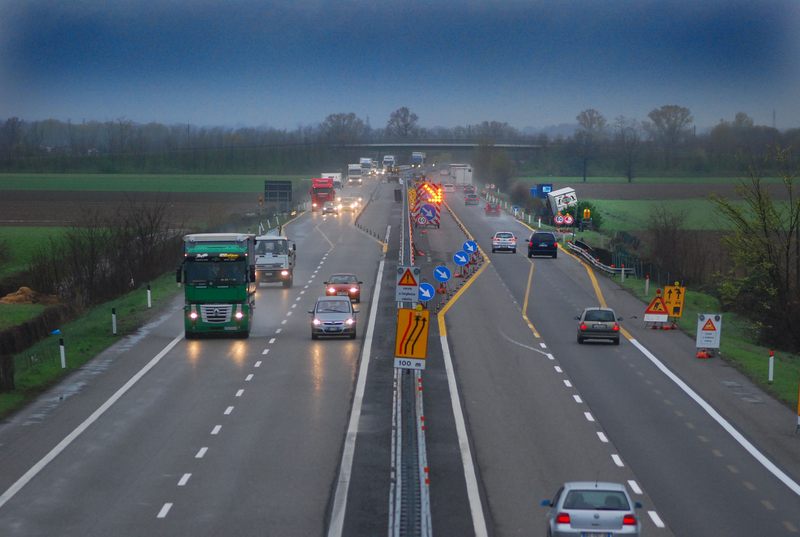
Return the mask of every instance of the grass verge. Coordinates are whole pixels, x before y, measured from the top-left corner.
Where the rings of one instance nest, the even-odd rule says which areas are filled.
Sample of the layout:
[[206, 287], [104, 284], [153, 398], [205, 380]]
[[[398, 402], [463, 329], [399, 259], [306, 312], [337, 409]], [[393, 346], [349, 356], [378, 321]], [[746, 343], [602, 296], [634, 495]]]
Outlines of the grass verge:
[[57, 238], [65, 232], [67, 228], [57, 227], [11, 227], [0, 226], [0, 245], [4, 250], [0, 259], [0, 278], [25, 270], [38, 248], [48, 245], [51, 238]]
[[[22, 406], [74, 370], [78, 368], [126, 335], [132, 333], [151, 317], [153, 311], [164, 306], [182, 291], [175, 284], [174, 273], [167, 273], [151, 283], [153, 309], [147, 309], [146, 285], [121, 297], [94, 307], [79, 318], [60, 327], [61, 336], [52, 336], [37, 343], [14, 357], [16, 370], [15, 380], [16, 391], [0, 394], [0, 416], [5, 416]], [[67, 369], [62, 369], [60, 363], [59, 337], [65, 340]], [[118, 323], [118, 335], [111, 335], [111, 308], [116, 308]]]
[[43, 312], [46, 306], [42, 304], [0, 304], [0, 331], [10, 327], [18, 325], [37, 316]]
[[[800, 356], [784, 352], [775, 352], [774, 375], [774, 384], [768, 384], [768, 364], [769, 348], [755, 344], [756, 332], [752, 322], [740, 315], [723, 311], [718, 300], [713, 296], [687, 289], [683, 315], [678, 321], [679, 328], [693, 338], [696, 337], [697, 313], [722, 313], [723, 322], [721, 339], [720, 356], [773, 396], [796, 411], [798, 402], [798, 384], [800, 380]], [[649, 302], [655, 295], [655, 289], [651, 285], [649, 297], [645, 295], [645, 280], [628, 277], [622, 285], [645, 303]], [[619, 277], [614, 278], [619, 284]]]

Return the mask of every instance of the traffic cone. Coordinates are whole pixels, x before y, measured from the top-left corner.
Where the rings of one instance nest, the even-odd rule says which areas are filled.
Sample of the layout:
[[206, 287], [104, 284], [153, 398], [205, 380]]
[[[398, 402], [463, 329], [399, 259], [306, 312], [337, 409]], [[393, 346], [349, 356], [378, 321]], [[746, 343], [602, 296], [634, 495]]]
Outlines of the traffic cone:
[[704, 349], [701, 349], [697, 351], [696, 358], [701, 359], [708, 359], [711, 357], [708, 351]]

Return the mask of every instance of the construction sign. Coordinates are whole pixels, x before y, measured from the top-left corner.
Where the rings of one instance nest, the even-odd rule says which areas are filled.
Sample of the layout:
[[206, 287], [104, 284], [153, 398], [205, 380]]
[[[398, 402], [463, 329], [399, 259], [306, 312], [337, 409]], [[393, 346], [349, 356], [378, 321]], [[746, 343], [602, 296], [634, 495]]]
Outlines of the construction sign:
[[696, 342], [697, 349], [718, 349], [720, 345], [722, 322], [721, 314], [698, 314]]
[[425, 369], [425, 361], [427, 357], [427, 349], [430, 318], [430, 311], [423, 309], [414, 309], [400, 308], [397, 314], [396, 340], [395, 347], [395, 368], [414, 369]]
[[420, 270], [419, 267], [413, 266], [397, 266], [396, 293], [396, 302], [407, 302], [418, 303]]
[[669, 315], [667, 307], [660, 293], [659, 289], [656, 296], [649, 304], [645, 311], [644, 318], [644, 322], [656, 322], [667, 323]]
[[664, 286], [663, 299], [669, 316], [678, 318], [682, 316], [682, 312], [685, 298], [685, 287], [682, 287], [676, 284], [672, 286]]

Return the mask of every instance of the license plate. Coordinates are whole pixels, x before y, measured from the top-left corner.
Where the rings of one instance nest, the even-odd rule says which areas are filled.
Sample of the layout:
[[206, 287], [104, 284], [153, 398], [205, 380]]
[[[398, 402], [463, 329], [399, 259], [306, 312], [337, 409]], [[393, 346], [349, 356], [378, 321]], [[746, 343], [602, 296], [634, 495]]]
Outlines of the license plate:
[[595, 324], [591, 327], [594, 329], [599, 330], [605, 330], [606, 328], [606, 326], [602, 324]]
[[547, 247], [548, 245], [548, 243], [539, 243], [539, 246], [542, 247]]
[[344, 291], [339, 291], [338, 293], [337, 291], [337, 296], [347, 296], [348, 294], [348, 292]]
[[266, 276], [273, 276], [274, 274], [274, 272], [264, 272], [263, 274]]
[[606, 537], [611, 534], [604, 532], [583, 532], [582, 534], [581, 532], [581, 537]]

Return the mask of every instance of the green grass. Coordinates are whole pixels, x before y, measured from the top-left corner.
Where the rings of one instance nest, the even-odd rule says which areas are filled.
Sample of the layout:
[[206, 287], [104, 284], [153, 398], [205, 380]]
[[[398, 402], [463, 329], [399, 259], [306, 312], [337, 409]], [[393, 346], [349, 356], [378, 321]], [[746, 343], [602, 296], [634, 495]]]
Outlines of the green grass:
[[[168, 273], [151, 283], [153, 303], [153, 310], [148, 310], [146, 302], [146, 287], [135, 290], [122, 297], [94, 307], [81, 317], [60, 327], [66, 348], [67, 369], [61, 370], [58, 337], [52, 336], [37, 343], [22, 353], [15, 356], [16, 373], [15, 378], [16, 388], [14, 392], [0, 394], [0, 416], [4, 416], [23, 405], [71, 371], [78, 368], [120, 339], [124, 335], [132, 333], [152, 315], [152, 311], [165, 305], [181, 290], [176, 286], [173, 273]], [[116, 308], [118, 320], [118, 336], [111, 334], [111, 308]]]
[[41, 313], [47, 306], [40, 304], [0, 304], [0, 330], [15, 326], [35, 317]]
[[3, 245], [4, 251], [2, 261], [0, 261], [0, 278], [15, 273], [25, 270], [37, 249], [48, 244], [50, 239], [57, 237], [64, 233], [65, 228], [53, 227], [0, 227], [0, 245]]
[[726, 229], [727, 223], [721, 216], [716, 206], [712, 201], [703, 199], [653, 200], [602, 200], [588, 199], [597, 209], [603, 219], [603, 232], [629, 231], [629, 232], [647, 229], [649, 220], [658, 208], [663, 207], [670, 211], [678, 213], [685, 212], [684, 229], [693, 230], [717, 230]]
[[[730, 177], [716, 177], [688, 176], [686, 177], [635, 177], [632, 184], [740, 184], [745, 178], [740, 176]], [[584, 182], [580, 176], [536, 177], [521, 176], [513, 178], [511, 182], [518, 181], [528, 182], [533, 185], [542, 183], [565, 184], [577, 189]], [[588, 176], [586, 184], [628, 184], [626, 177], [610, 176]], [[766, 177], [762, 179], [766, 183], [780, 183], [781, 179], [777, 177]]]
[[[718, 300], [712, 296], [689, 289], [686, 294], [683, 316], [678, 321], [679, 327], [694, 339], [696, 335], [697, 313], [722, 313], [722, 326], [720, 356], [769, 393], [793, 409], [797, 409], [798, 399], [798, 382], [800, 382], [800, 356], [782, 352], [775, 352], [774, 383], [770, 385], [768, 381], [768, 348], [752, 343], [756, 338], [756, 332], [751, 322], [738, 314], [722, 311]], [[655, 290], [651, 285], [649, 298], [644, 295], [644, 279], [627, 278], [623, 286], [647, 303], [655, 296]]]
[[307, 176], [293, 175], [270, 176], [266, 175], [182, 175], [178, 174], [168, 175], [126, 174], [43, 174], [7, 173], [0, 175], [0, 190], [82, 191], [115, 191], [180, 192], [263, 192], [265, 180], [287, 180], [298, 181], [309, 178]]

